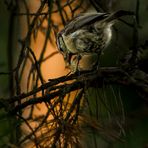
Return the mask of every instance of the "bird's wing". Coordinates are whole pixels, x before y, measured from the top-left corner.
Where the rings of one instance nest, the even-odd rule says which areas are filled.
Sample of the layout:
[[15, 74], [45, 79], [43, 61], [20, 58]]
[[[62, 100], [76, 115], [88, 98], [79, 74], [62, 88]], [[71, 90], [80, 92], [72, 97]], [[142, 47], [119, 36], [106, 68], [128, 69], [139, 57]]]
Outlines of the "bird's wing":
[[78, 29], [79, 29], [84, 26], [90, 24], [91, 24], [97, 21], [102, 20], [108, 16], [108, 14], [104, 13], [83, 13], [85, 14], [81, 14], [76, 17], [66, 25], [64, 31], [65, 35], [69, 34], [70, 33], [74, 32]]

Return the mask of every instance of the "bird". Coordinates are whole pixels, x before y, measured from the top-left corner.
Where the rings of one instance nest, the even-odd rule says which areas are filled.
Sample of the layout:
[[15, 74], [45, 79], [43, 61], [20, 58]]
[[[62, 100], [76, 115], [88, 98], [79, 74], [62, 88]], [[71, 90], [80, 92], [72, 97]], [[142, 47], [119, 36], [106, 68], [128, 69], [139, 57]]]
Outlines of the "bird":
[[128, 15], [134, 15], [134, 13], [130, 11], [129, 11], [120, 10], [112, 13], [101, 13], [97, 12], [91, 13], [82, 13], [78, 15], [69, 22], [66, 25], [63, 30], [60, 31], [57, 35], [57, 46], [60, 52], [63, 56], [67, 67], [71, 70], [72, 73], [84, 71], [91, 71], [97, 68], [99, 62], [100, 56], [107, 47], [109, 44], [112, 38], [112, 27], [113, 25], [120, 17]]

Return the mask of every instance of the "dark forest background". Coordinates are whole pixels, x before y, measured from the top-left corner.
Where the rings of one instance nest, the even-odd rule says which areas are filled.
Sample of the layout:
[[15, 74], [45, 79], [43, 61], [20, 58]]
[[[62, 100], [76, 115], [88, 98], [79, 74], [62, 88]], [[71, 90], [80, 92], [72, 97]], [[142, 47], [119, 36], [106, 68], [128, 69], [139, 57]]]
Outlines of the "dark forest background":
[[[35, 147], [39, 148], [44, 147], [89, 147], [104, 148], [108, 147], [119, 148], [148, 148], [148, 71], [147, 67], [148, 61], [148, 0], [91, 0], [87, 1], [79, 0], [40, 0], [41, 4], [36, 14], [32, 14], [29, 8], [29, 0], [19, 0], [22, 2], [17, 2], [17, 0], [1, 0], [0, 3], [0, 147], [13, 148], [20, 147], [29, 141], [33, 143]], [[41, 59], [37, 59], [30, 45], [32, 41], [36, 38], [36, 31], [44, 29], [44, 33], [45, 37], [52, 42], [52, 38], [49, 30], [55, 30], [55, 34], [60, 30], [50, 18], [55, 8], [62, 21], [59, 27], [63, 26], [80, 11], [85, 12], [89, 9], [94, 9], [99, 12], [112, 12], [120, 10], [134, 11], [135, 17], [127, 16], [114, 25], [113, 32], [113, 38], [111, 44], [101, 57], [100, 61], [101, 65], [100, 72], [94, 75], [91, 73], [73, 74], [45, 82], [41, 69], [41, 64], [45, 59], [41, 55]], [[24, 61], [29, 59], [31, 62], [32, 68], [29, 72], [28, 80], [29, 88], [20, 85], [25, 65]], [[27, 34], [24, 40], [20, 40], [19, 35], [20, 25], [19, 21], [22, 16], [25, 16], [28, 27]], [[33, 110], [38, 103], [44, 103], [47, 109], [47, 114], [33, 118]], [[66, 14], [63, 9], [64, 3], [68, 7], [75, 5], [70, 19], [65, 18]], [[71, 104], [67, 99], [64, 103], [64, 97], [74, 90], [78, 90]], [[23, 113], [27, 106], [31, 108], [30, 117], [24, 117]], [[30, 133], [24, 133], [21, 128], [21, 124], [25, 124], [30, 129]], [[48, 28], [43, 28], [42, 23], [44, 20], [48, 21]], [[25, 14], [21, 14], [21, 6], [25, 7]], [[38, 126], [32, 127], [30, 122], [37, 122]], [[54, 118], [46, 120], [50, 116]], [[44, 55], [44, 48], [41, 53]], [[73, 80], [70, 84], [66, 83]], [[39, 96], [36, 94], [40, 92]], [[29, 78], [32, 76], [34, 79]]]

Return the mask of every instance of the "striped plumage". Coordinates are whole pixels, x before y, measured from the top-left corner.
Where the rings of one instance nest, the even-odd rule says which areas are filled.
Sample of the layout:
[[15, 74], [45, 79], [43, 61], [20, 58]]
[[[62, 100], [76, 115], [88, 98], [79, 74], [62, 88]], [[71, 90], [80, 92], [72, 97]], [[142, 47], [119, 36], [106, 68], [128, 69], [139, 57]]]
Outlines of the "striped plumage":
[[108, 45], [111, 39], [112, 35], [112, 31], [111, 26], [114, 24], [115, 20], [122, 16], [127, 15], [133, 15], [133, 13], [126, 11], [122, 11], [122, 10], [111, 14], [103, 13], [87, 13], [81, 14], [76, 17], [66, 25], [64, 29], [60, 32], [58, 33], [57, 38], [57, 42], [58, 48], [63, 55], [66, 63], [66, 66], [70, 68], [72, 72], [81, 71], [88, 71], [92, 70], [96, 67], [99, 60], [99, 57], [103, 51]]

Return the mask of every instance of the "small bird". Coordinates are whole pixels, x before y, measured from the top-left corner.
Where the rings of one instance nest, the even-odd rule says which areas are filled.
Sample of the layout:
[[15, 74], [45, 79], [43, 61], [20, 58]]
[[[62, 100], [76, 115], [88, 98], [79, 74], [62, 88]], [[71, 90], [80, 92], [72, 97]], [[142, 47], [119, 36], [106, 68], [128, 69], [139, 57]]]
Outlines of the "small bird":
[[66, 65], [66, 67], [70, 68], [71, 72], [74, 73], [78, 71], [89, 71], [94, 70], [98, 66], [99, 58], [100, 56], [109, 44], [111, 40], [112, 36], [112, 26], [118, 18], [119, 18], [126, 15], [134, 15], [134, 13], [129, 11], [119, 10], [119, 11], [109, 14], [111, 13], [84, 13], [80, 14], [77, 16], [66, 25], [64, 29], [57, 34], [57, 44], [59, 51], [63, 54]]

